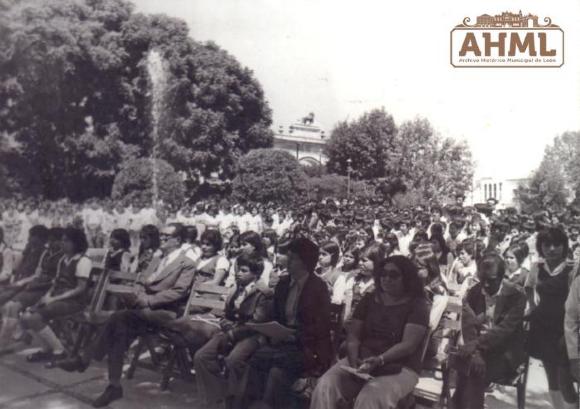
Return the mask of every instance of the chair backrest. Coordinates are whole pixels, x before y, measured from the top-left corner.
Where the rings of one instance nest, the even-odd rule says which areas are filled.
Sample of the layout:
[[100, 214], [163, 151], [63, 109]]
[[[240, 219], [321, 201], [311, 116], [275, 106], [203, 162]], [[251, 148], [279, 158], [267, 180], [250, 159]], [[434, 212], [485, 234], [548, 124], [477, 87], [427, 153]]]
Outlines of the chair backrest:
[[97, 288], [99, 294], [95, 303], [93, 312], [97, 312], [101, 311], [107, 297], [112, 294], [124, 294], [133, 293], [137, 275], [133, 273], [111, 270], [106, 270]]
[[107, 252], [107, 249], [101, 248], [89, 248], [85, 253], [86, 256], [91, 260], [93, 267], [104, 269], [105, 267], [105, 260]]
[[23, 257], [23, 251], [13, 250], [13, 271], [15, 271], [22, 261]]
[[431, 340], [435, 331], [438, 329], [440, 322], [442, 322], [444, 314], [448, 310], [450, 297], [446, 295], [442, 295], [440, 296], [436, 296], [431, 307], [429, 321], [429, 326], [424, 338], [421, 346], [422, 350], [421, 356], [421, 360], [422, 364], [425, 359], [429, 346]]
[[88, 281], [87, 295], [90, 299], [87, 309], [92, 312], [97, 304], [100, 295], [102, 283], [106, 275], [105, 269], [99, 266], [93, 265], [89, 276]]
[[442, 323], [445, 330], [450, 331], [455, 335], [459, 334], [462, 329], [461, 319], [463, 307], [463, 303], [461, 298], [456, 296], [450, 296], [446, 308], [446, 313], [443, 319]]
[[189, 315], [192, 310], [201, 309], [209, 310], [216, 315], [223, 315], [225, 310], [225, 301], [230, 289], [227, 287], [204, 283], [194, 283], [190, 296], [187, 303], [184, 315]]

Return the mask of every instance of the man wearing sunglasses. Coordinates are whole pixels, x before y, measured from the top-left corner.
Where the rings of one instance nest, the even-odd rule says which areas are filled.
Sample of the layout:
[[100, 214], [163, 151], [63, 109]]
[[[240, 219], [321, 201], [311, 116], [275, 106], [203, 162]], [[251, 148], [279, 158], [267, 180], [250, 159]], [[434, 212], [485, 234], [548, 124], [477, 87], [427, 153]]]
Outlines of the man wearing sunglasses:
[[101, 360], [108, 356], [109, 384], [105, 390], [93, 403], [93, 407], [103, 407], [123, 397], [123, 390], [120, 382], [125, 354], [129, 347], [136, 338], [158, 328], [178, 317], [187, 300], [194, 276], [196, 264], [181, 250], [186, 230], [181, 223], [171, 223], [160, 230], [162, 258], [153, 260], [147, 271], [140, 273], [134, 292], [123, 297], [127, 310], [115, 312], [106, 323], [94, 345], [89, 347], [82, 356], [60, 362], [57, 366], [67, 371], [85, 371], [90, 363], [91, 359]]

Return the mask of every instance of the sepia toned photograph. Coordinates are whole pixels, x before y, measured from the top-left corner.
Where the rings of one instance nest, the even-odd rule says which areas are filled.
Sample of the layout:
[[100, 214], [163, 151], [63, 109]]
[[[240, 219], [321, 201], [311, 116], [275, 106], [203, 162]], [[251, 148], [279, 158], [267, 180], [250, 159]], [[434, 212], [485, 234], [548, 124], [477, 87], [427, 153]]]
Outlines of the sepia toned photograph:
[[367, 0], [0, 0], [0, 409], [556, 409], [578, 409], [580, 393], [580, 5], [577, 0], [471, 0], [387, 2]]

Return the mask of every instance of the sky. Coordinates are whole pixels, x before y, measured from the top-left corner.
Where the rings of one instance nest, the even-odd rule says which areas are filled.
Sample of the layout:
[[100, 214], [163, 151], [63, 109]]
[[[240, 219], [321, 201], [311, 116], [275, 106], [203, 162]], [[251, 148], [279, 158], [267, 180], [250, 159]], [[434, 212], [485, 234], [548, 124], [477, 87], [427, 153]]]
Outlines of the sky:
[[[134, 0], [137, 12], [162, 13], [183, 19], [189, 24], [191, 37], [200, 41], [212, 40], [252, 70], [262, 86], [273, 112], [274, 130], [280, 125], [286, 126], [313, 111], [317, 120], [329, 133], [338, 121], [355, 119], [370, 109], [385, 107], [398, 124], [419, 117], [427, 118], [441, 135], [467, 141], [473, 153], [476, 164], [476, 177], [516, 178], [525, 177], [540, 164], [545, 146], [551, 143], [554, 137], [566, 131], [580, 131], [580, 1], [576, 0], [443, 0], [409, 0], [394, 2], [374, 0]], [[449, 65], [450, 31], [466, 17], [519, 11], [553, 19], [565, 32], [565, 64], [560, 68], [480, 68], [458, 69]]]

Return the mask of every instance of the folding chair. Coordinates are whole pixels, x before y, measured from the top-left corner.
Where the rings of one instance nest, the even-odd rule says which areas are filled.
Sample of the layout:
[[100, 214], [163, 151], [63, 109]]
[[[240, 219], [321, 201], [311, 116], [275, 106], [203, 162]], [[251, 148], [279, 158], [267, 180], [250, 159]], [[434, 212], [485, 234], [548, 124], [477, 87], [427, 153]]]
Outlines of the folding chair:
[[[517, 402], [518, 409], [525, 409], [526, 393], [530, 358], [527, 354], [524, 360], [517, 369], [515, 375], [508, 379], [497, 382], [495, 384], [514, 387], [516, 388]], [[442, 394], [441, 407], [446, 407], [450, 399], [450, 375], [449, 360], [445, 363], [447, 367], [444, 373], [444, 390]], [[524, 329], [525, 337], [526, 339], [529, 329], [529, 323], [524, 323]], [[461, 328], [461, 322], [460, 320], [453, 326], [458, 325], [457, 331], [457, 335], [459, 335]]]
[[86, 297], [89, 299], [89, 302], [83, 311], [74, 312], [67, 316], [52, 320], [49, 324], [56, 334], [66, 347], [70, 354], [75, 355], [78, 351], [80, 346], [79, 344], [82, 332], [82, 324], [85, 312], [90, 311], [95, 308], [101, 289], [102, 283], [105, 273], [104, 269], [99, 266], [93, 266], [90, 274], [88, 280]]
[[82, 312], [71, 317], [72, 321], [78, 324], [79, 328], [79, 332], [72, 351], [73, 356], [78, 353], [87, 340], [89, 340], [99, 327], [104, 324], [107, 320], [116, 310], [104, 310], [105, 303], [108, 297], [120, 294], [132, 293], [134, 284], [136, 279], [136, 275], [119, 271], [105, 270], [100, 276], [96, 284], [91, 302], [87, 308]]
[[[435, 331], [441, 328], [442, 332], [442, 342], [438, 349], [431, 366], [424, 368], [432, 373], [432, 378], [426, 377], [415, 389], [414, 394], [417, 399], [429, 405], [433, 405], [442, 408], [447, 407], [451, 397], [450, 386], [451, 370], [448, 359], [449, 350], [455, 349], [459, 341], [461, 330], [461, 321], [462, 301], [460, 297], [454, 296], [448, 296], [443, 314], [439, 315], [439, 321], [431, 320], [431, 329], [430, 338], [432, 338]], [[441, 374], [441, 381], [437, 380], [435, 374]]]
[[[507, 386], [515, 387], [516, 391], [517, 403], [518, 409], [525, 409], [527, 384], [529, 367], [530, 358], [528, 354], [526, 353], [525, 359], [516, 370], [516, 374], [511, 378], [504, 381], [496, 382], [496, 384]], [[524, 322], [524, 327], [525, 338], [526, 340], [529, 332], [529, 322]]]
[[[225, 310], [225, 299], [231, 288], [203, 283], [196, 283], [193, 288], [185, 310], [183, 316], [193, 318], [200, 310], [206, 311], [205, 315], [209, 314], [214, 317], [223, 317]], [[160, 388], [165, 391], [168, 387], [173, 371], [173, 366], [177, 363], [181, 376], [187, 379], [191, 377], [191, 371], [193, 367], [193, 357], [194, 351], [187, 347], [185, 340], [177, 340], [173, 336], [170, 348], [169, 360], [162, 377]]]
[[[439, 328], [440, 324], [444, 319], [445, 313], [449, 313], [450, 303], [449, 304], [450, 297], [446, 296], [438, 296], [434, 301], [430, 312], [429, 329], [423, 340], [421, 347], [421, 363], [425, 366], [426, 355], [433, 336]], [[440, 395], [432, 388], [430, 383], [426, 381], [429, 377], [421, 376], [418, 384], [415, 388], [413, 392], [399, 402], [398, 408], [403, 409], [407, 409], [415, 407], [415, 401], [418, 400], [422, 402], [435, 403], [439, 401]], [[436, 369], [426, 367], [427, 371], [435, 371]], [[420, 374], [425, 375], [424, 371]]]
[[344, 323], [344, 318], [345, 304], [336, 305], [338, 304], [331, 304], [331, 338], [333, 349], [334, 356], [338, 357], [340, 345], [343, 339]]
[[97, 268], [104, 269], [105, 267], [105, 262], [107, 251], [107, 249], [101, 248], [88, 248], [85, 254], [92, 262], [93, 268]]
[[[174, 373], [174, 367], [177, 365], [179, 371], [178, 375], [185, 379], [191, 378], [193, 362], [190, 349], [186, 340], [179, 334], [161, 330], [160, 332], [142, 337], [139, 340], [129, 367], [126, 374], [127, 379], [131, 379], [139, 362], [144, 348], [148, 346], [151, 353], [152, 360], [156, 359], [154, 350], [151, 346], [153, 336], [156, 335], [169, 347], [167, 362], [162, 371], [162, 378], [160, 384], [161, 390], [167, 390], [171, 378]], [[225, 298], [230, 289], [226, 287], [203, 283], [194, 283], [184, 311], [181, 317], [193, 317], [201, 311], [211, 314], [214, 318], [223, 316], [225, 309]], [[154, 363], [154, 366], [159, 366]]]

